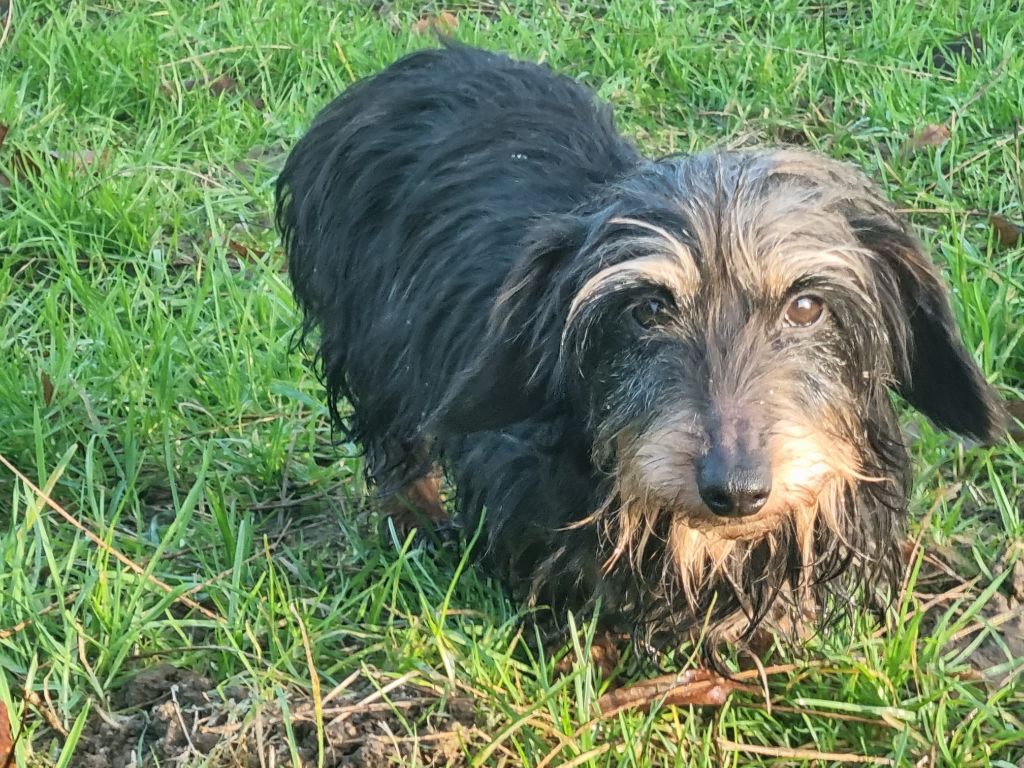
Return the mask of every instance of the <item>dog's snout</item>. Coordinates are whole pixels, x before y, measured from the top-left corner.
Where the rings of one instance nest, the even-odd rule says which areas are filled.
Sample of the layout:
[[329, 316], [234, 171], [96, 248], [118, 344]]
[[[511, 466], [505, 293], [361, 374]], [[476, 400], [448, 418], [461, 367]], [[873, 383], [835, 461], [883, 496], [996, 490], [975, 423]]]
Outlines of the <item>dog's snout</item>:
[[727, 452], [720, 450], [713, 450], [702, 459], [698, 467], [698, 490], [703, 501], [712, 512], [720, 517], [741, 518], [756, 514], [767, 503], [772, 487], [772, 476], [768, 463], [756, 455], [738, 452]]

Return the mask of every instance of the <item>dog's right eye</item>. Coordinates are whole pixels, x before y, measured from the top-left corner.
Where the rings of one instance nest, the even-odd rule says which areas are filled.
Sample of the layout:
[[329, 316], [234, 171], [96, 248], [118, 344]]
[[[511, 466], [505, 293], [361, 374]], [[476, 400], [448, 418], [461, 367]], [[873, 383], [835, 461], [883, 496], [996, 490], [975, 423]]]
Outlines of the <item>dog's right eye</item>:
[[791, 301], [784, 314], [783, 322], [786, 327], [795, 328], [806, 328], [814, 325], [822, 318], [825, 312], [825, 305], [822, 299], [816, 296], [807, 294], [799, 296]]
[[646, 297], [633, 306], [631, 313], [633, 318], [642, 328], [649, 329], [657, 327], [665, 323], [668, 319], [668, 302], [655, 297]]

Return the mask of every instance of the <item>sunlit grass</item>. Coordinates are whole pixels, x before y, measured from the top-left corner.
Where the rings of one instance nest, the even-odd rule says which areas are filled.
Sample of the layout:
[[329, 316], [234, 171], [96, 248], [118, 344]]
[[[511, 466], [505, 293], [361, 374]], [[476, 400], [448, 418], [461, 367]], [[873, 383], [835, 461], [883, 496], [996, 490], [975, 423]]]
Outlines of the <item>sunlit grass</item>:
[[[297, 319], [269, 215], [275, 169], [319, 108], [350, 82], [431, 41], [413, 31], [422, 6], [410, 3], [135, 0], [99, 4], [16, 0], [12, 34], [0, 52], [0, 121], [10, 128], [0, 152], [0, 289], [0, 455], [78, 522], [73, 526], [7, 467], [0, 467], [0, 696], [19, 735], [18, 759], [75, 766], [98, 717], [132, 713], [120, 703], [135, 671], [165, 661], [248, 692], [240, 723], [297, 711], [341, 684], [357, 704], [392, 679], [403, 684], [378, 698], [394, 708], [377, 716], [400, 737], [461, 730], [460, 759], [481, 764], [745, 766], [800, 762], [813, 753], [876, 757], [896, 765], [1015, 766], [1024, 758], [1024, 699], [1019, 676], [1020, 578], [1011, 572], [1024, 553], [1022, 446], [966, 447], [908, 415], [917, 472], [913, 504], [919, 568], [885, 629], [864, 618], [813, 640], [803, 658], [779, 651], [792, 670], [771, 676], [772, 712], [759, 696], [735, 695], [719, 711], [666, 707], [601, 719], [595, 703], [607, 685], [589, 662], [561, 674], [514, 604], [451, 549], [421, 548], [382, 533], [366, 497], [355, 446], [333, 444], [319, 386], [291, 342]], [[538, 60], [578, 77], [616, 105], [622, 129], [652, 154], [758, 142], [796, 141], [862, 166], [906, 208], [950, 282], [966, 342], [1002, 394], [1012, 396], [1024, 385], [1024, 251], [996, 244], [984, 214], [994, 210], [1021, 221], [1020, 141], [1014, 126], [1024, 100], [1024, 20], [1005, 3], [720, 2], [687, 5], [663, 2], [452, 4], [459, 39]], [[976, 28], [984, 50], [935, 66], [933, 49]], [[298, 716], [283, 731], [288, 761], [316, 742]], [[908, 140], [930, 124], [947, 124], [952, 137], [940, 146], [907, 151]], [[393, 696], [412, 691], [429, 702], [413, 710]], [[432, 742], [425, 741], [406, 761], [428, 764]], [[643, 674], [627, 653], [626, 680]], [[189, 765], [223, 764], [195, 753]], [[568, 644], [586, 647], [588, 626]], [[978, 671], [984, 642], [989, 672]]]

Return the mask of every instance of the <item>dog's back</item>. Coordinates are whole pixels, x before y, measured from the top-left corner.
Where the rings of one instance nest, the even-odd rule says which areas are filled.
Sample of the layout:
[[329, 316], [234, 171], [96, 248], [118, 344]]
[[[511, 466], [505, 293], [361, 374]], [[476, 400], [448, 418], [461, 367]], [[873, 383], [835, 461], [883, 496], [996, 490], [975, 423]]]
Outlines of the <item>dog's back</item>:
[[354, 85], [325, 108], [291, 154], [279, 180], [278, 224], [284, 236], [295, 292], [306, 319], [305, 330], [320, 329], [320, 360], [334, 410], [343, 396], [355, 408], [349, 431], [368, 448], [369, 469], [379, 482], [394, 464], [408, 463], [415, 446], [404, 445], [445, 390], [444, 383], [468, 363], [466, 323], [485, 324], [500, 285], [533, 218], [568, 211], [591, 195], [594, 186], [617, 176], [637, 162], [638, 154], [615, 133], [610, 112], [570, 78], [554, 76], [545, 68], [459, 45], [414, 53], [375, 76]]

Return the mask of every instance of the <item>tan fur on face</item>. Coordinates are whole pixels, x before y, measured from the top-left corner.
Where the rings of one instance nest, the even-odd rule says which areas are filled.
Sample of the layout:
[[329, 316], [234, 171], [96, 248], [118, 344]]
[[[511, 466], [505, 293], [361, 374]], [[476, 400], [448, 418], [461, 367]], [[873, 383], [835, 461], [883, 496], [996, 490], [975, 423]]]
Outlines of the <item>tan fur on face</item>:
[[[708, 156], [680, 166], [679, 185], [686, 192], [673, 201], [686, 232], [672, 231], [631, 218], [614, 219], [634, 232], [632, 258], [623, 262], [622, 237], [594, 249], [600, 264], [611, 264], [586, 281], [568, 308], [567, 328], [599, 299], [640, 279], [665, 285], [679, 299], [678, 321], [655, 332], [679, 335], [683, 359], [676, 373], [683, 381], [666, 382], [666, 401], [659, 402], [657, 382], [634, 384], [656, 406], [658, 419], [652, 428], [629, 427], [602, 448], [615, 457], [614, 486], [605, 504], [579, 525], [596, 524], [610, 553], [602, 564], [606, 573], [623, 569], [663, 581], [658, 592], [671, 602], [677, 594], [695, 610], [703, 609], [723, 584], [731, 584], [730, 607], [750, 594], [771, 601], [780, 596], [748, 569], [750, 558], [766, 556], [789, 605], [807, 606], [813, 593], [811, 575], [848, 551], [859, 556], [858, 484], [882, 481], [868, 476], [861, 462], [872, 462], [870, 449], [862, 456], [860, 414], [845, 412], [855, 400], [844, 346], [842, 316], [828, 304], [835, 295], [868, 318], [882, 316], [881, 296], [891, 298], [888, 284], [879, 281], [878, 255], [862, 246], [847, 214], [852, 204], [863, 210], [885, 209], [860, 175], [806, 153], [753, 152], [738, 163]], [[715, 439], [715, 444], [769, 459], [773, 490], [764, 506], [751, 517], [732, 519], [715, 516], [699, 497], [696, 467]], [[782, 324], [787, 302], [806, 289], [825, 297], [825, 318], [836, 323], [794, 330]], [[741, 634], [748, 606], [718, 621], [718, 631], [734, 623]], [[877, 342], [900, 344], [879, 327]]]
[[[625, 217], [611, 218], [608, 224], [634, 227], [645, 231], [655, 236], [656, 240], [651, 243], [658, 250], [662, 250], [666, 244], [670, 251], [675, 257], [680, 268], [687, 273], [687, 279], [695, 283], [699, 280], [699, 274], [690, 249], [685, 245], [674, 235], [664, 228], [643, 220]], [[634, 245], [644, 242], [644, 238], [637, 237], [631, 240]]]
[[871, 300], [875, 255], [861, 246], [843, 211], [853, 193], [863, 205], [882, 204], [862, 176], [849, 168], [808, 153], [784, 150], [750, 153], [745, 164], [719, 166], [716, 174], [703, 167], [701, 175], [690, 180], [696, 189], [679, 202], [692, 226], [689, 235], [697, 243], [704, 280], [711, 290], [727, 278], [771, 297], [783, 297], [800, 278], [827, 275], [850, 290]]
[[842, 537], [842, 501], [844, 488], [864, 477], [857, 464], [852, 446], [808, 426], [793, 422], [778, 423], [772, 433], [768, 446], [773, 468], [773, 490], [766, 505], [754, 516], [736, 521], [715, 516], [702, 502], [697, 487], [695, 461], [701, 450], [702, 438], [691, 422], [681, 421], [634, 440], [620, 439], [620, 460], [614, 496], [599, 514], [603, 530], [613, 543], [613, 551], [604, 566], [609, 571], [624, 556], [634, 569], [641, 563], [662, 516], [670, 515], [666, 544], [665, 578], [675, 580], [690, 603], [695, 605], [704, 586], [721, 577], [731, 557], [744, 556], [750, 549], [739, 545], [764, 538], [774, 547], [777, 533], [783, 525], [791, 525], [795, 531], [805, 569], [813, 563], [814, 529], [819, 522], [836, 535]]

